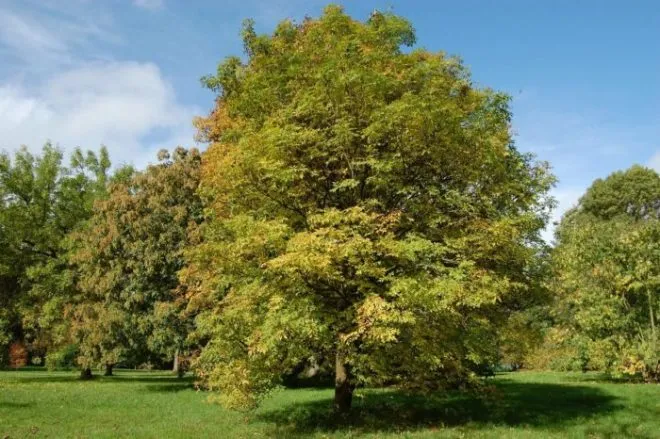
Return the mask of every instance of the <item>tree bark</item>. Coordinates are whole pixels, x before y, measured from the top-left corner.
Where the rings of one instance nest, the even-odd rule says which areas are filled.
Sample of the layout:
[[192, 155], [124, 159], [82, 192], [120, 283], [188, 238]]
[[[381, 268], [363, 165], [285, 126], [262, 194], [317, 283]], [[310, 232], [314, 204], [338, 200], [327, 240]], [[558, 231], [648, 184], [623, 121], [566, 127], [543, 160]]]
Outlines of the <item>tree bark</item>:
[[651, 291], [647, 290], [648, 303], [651, 329], [651, 333], [654, 350], [656, 347], [657, 339], [656, 326], [654, 309], [655, 305], [653, 299], [653, 295]]
[[80, 379], [84, 380], [88, 380], [92, 378], [92, 372], [90, 368], [88, 367], [82, 369], [80, 375]]
[[343, 414], [347, 413], [351, 409], [354, 386], [351, 380], [350, 367], [346, 362], [344, 357], [339, 351], [336, 355], [335, 376], [334, 410], [336, 413]]
[[113, 365], [111, 364], [106, 364], [105, 367], [105, 371], [104, 376], [113, 376]]
[[182, 378], [185, 376], [187, 363], [184, 357], [183, 362], [180, 353], [181, 352], [177, 349], [174, 359], [174, 363], [173, 370], [176, 374], [178, 378]]

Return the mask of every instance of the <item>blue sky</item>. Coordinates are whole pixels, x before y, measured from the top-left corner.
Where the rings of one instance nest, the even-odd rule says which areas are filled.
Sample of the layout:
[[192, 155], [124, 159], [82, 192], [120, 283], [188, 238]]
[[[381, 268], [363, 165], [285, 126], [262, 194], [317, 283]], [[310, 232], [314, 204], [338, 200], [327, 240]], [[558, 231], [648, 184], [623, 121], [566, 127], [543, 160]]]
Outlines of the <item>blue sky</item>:
[[[0, 0], [0, 149], [12, 150], [25, 143], [35, 150], [48, 138], [67, 149], [80, 145], [90, 149], [106, 143], [116, 162], [133, 162], [140, 167], [153, 158], [157, 148], [193, 144], [192, 116], [209, 111], [214, 95], [200, 87], [199, 76], [213, 72], [218, 62], [227, 55], [241, 54], [240, 25], [245, 17], [255, 18], [259, 31], [270, 32], [279, 19], [318, 15], [327, 2], [294, 0]], [[363, 20], [375, 9], [389, 9], [410, 19], [417, 30], [418, 46], [459, 55], [471, 69], [475, 83], [512, 94], [517, 147], [551, 163], [560, 181], [554, 193], [560, 204], [556, 218], [577, 199], [592, 180], [636, 163], [660, 168], [660, 4], [654, 1], [482, 0], [453, 1], [393, 0], [346, 0], [342, 2], [350, 14]]]

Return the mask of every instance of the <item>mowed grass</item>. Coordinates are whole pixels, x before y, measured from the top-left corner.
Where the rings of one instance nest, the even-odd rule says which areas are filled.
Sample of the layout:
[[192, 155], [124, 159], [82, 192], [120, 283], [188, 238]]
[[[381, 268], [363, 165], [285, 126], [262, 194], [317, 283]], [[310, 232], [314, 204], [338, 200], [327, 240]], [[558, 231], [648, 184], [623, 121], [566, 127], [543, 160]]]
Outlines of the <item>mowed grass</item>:
[[230, 412], [207, 401], [208, 394], [194, 390], [191, 378], [180, 380], [166, 372], [117, 371], [116, 377], [100, 377], [88, 382], [78, 381], [76, 372], [0, 371], [0, 438], [244, 438], [277, 437], [353, 438], [360, 437], [399, 438], [660, 438], [660, 385], [612, 383], [601, 379], [596, 375], [522, 372], [502, 374], [488, 380], [489, 388], [484, 397], [458, 394], [416, 397], [389, 390], [362, 389], [357, 392], [353, 412], [346, 418], [336, 418], [330, 409], [332, 389], [287, 389], [274, 392], [257, 411], [249, 413]]

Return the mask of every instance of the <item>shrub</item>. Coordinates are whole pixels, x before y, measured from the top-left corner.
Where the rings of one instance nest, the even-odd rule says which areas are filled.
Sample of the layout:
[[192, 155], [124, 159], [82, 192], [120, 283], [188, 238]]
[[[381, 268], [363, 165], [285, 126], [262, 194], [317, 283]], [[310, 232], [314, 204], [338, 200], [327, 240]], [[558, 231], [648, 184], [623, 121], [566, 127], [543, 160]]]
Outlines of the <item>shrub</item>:
[[1, 369], [7, 366], [9, 362], [8, 347], [5, 345], [1, 345], [0, 343], [0, 369]]
[[28, 363], [28, 351], [26, 347], [21, 342], [15, 342], [10, 345], [9, 350], [9, 364], [11, 368], [18, 368], [25, 367]]
[[56, 351], [49, 352], [46, 356], [45, 364], [48, 370], [65, 369], [70, 369], [75, 366], [75, 362], [78, 352], [78, 347], [74, 344], [70, 344]]

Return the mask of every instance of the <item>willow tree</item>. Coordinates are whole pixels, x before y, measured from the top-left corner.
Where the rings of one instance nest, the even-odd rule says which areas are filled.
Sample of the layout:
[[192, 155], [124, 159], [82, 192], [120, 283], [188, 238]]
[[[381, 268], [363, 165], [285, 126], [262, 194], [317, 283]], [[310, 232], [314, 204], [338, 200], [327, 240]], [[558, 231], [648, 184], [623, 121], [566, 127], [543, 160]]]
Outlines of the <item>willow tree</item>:
[[475, 368], [495, 360], [499, 327], [529, 290], [528, 268], [539, 247], [552, 179], [545, 166], [515, 149], [510, 129], [509, 97], [498, 92], [474, 87], [467, 71], [458, 59], [422, 50], [402, 51], [416, 42], [412, 25], [404, 19], [387, 13], [375, 13], [365, 22], [354, 20], [336, 6], [328, 6], [321, 17], [299, 23], [281, 22], [272, 35], [256, 35], [249, 20], [242, 31], [247, 59], [228, 58], [203, 82], [218, 94], [214, 112], [197, 122], [203, 139], [211, 142], [203, 163], [201, 188], [209, 203], [209, 219], [201, 243], [189, 253], [189, 265], [182, 275], [191, 289], [190, 306], [198, 311], [198, 339], [205, 343], [195, 367], [209, 388], [219, 389], [221, 402], [231, 407], [250, 407], [284, 375], [306, 361], [331, 363], [335, 371], [335, 410], [348, 411], [356, 385], [390, 383], [410, 390], [425, 391], [468, 383]]

